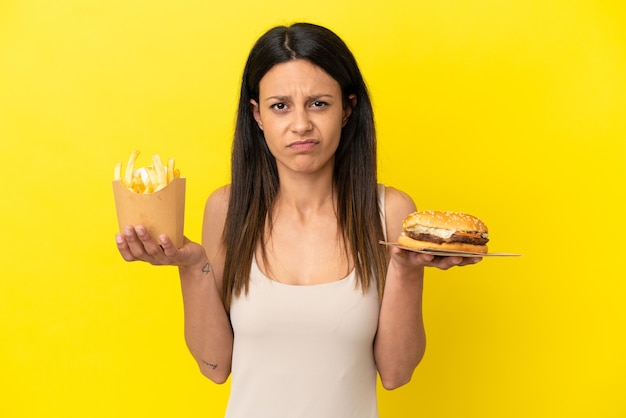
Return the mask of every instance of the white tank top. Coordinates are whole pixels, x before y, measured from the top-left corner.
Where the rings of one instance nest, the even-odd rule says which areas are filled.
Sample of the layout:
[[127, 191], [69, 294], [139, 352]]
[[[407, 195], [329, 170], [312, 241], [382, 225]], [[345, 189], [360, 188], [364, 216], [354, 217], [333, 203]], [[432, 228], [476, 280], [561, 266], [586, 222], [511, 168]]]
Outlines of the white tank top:
[[230, 315], [235, 337], [232, 362], [231, 391], [225, 418], [377, 418], [376, 384], [377, 372], [373, 354], [373, 342], [377, 327], [379, 312], [378, 296], [375, 283], [364, 294], [356, 282], [354, 271], [341, 280], [317, 285], [301, 286], [284, 284], [265, 277], [254, 259], [251, 268], [249, 293], [232, 299]]

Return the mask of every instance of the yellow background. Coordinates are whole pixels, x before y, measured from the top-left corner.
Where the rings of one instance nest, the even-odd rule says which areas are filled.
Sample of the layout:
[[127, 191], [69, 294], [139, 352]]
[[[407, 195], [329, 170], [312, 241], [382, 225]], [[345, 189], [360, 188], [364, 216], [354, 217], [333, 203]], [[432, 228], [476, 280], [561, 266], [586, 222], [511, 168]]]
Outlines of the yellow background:
[[425, 318], [428, 334], [427, 353], [409, 385], [391, 393], [380, 390], [380, 417], [626, 417], [626, 308], [624, 195], [626, 176], [626, 5], [622, 0], [403, 0], [320, 0], [313, 2], [97, 0], [0, 0], [0, 258], [0, 416], [5, 417], [220, 417], [225, 407], [229, 385], [216, 386], [200, 375], [183, 342], [181, 297], [175, 269], [123, 263], [114, 245], [116, 225], [111, 186], [114, 165], [137, 147], [146, 165], [152, 152], [175, 158], [188, 182], [186, 234], [198, 241], [204, 200], [211, 190], [228, 181], [230, 144], [242, 65], [254, 40], [270, 26], [304, 19], [333, 28], [353, 49], [372, 92], [380, 141], [380, 181], [409, 191], [420, 208], [459, 210], [477, 214], [489, 225], [493, 251], [522, 252], [522, 258], [490, 258], [470, 268], [428, 272], [425, 297]]

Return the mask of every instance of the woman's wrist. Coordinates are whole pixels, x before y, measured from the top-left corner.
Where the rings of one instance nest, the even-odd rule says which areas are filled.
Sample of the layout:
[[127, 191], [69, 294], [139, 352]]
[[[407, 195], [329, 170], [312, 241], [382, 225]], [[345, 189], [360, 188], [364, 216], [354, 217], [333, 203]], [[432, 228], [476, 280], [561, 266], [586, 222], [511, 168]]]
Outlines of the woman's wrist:
[[425, 265], [417, 264], [402, 258], [398, 259], [391, 257], [389, 264], [389, 270], [401, 277], [408, 277], [413, 279], [417, 277], [423, 277], [425, 269]]
[[184, 265], [179, 266], [179, 271], [181, 278], [186, 277], [191, 277], [204, 278], [212, 273], [212, 268], [209, 259], [203, 251], [202, 257], [201, 255], [198, 260], [190, 264]]

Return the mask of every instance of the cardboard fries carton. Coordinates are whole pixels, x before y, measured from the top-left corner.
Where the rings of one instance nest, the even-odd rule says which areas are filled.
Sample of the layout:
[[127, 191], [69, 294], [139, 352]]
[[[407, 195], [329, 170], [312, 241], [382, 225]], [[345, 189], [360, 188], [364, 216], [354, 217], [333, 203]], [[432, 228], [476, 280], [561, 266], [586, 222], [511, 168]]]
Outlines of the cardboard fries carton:
[[153, 238], [157, 241], [160, 234], [166, 234], [179, 249], [183, 244], [185, 193], [186, 182], [184, 178], [175, 178], [165, 187], [157, 192], [145, 194], [139, 194], [127, 189], [120, 181], [113, 181], [113, 189], [118, 222], [121, 232], [126, 225], [144, 225]]

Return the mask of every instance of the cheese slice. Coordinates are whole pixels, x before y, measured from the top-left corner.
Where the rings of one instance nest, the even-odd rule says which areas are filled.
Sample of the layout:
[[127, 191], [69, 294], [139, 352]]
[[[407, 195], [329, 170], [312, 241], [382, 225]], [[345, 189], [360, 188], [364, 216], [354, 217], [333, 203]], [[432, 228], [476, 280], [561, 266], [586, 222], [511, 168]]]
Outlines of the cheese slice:
[[439, 238], [446, 239], [450, 238], [457, 230], [440, 228], [429, 227], [418, 225], [415, 226], [410, 228], [407, 231], [419, 234], [427, 234], [439, 237]]

